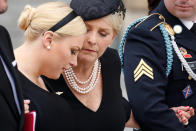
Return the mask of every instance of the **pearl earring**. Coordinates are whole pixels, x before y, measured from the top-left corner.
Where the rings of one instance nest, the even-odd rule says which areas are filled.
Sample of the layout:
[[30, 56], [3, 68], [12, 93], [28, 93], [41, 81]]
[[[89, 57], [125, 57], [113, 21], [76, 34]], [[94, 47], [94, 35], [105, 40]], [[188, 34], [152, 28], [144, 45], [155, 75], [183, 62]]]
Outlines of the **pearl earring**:
[[47, 46], [47, 48], [49, 51], [51, 47], [49, 46]]

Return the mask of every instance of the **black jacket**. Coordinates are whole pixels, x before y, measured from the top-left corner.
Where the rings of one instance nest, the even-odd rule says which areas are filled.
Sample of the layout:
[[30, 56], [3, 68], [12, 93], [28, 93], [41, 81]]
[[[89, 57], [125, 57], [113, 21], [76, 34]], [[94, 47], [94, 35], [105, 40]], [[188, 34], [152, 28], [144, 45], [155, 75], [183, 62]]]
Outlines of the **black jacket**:
[[16, 73], [17, 68], [15, 65], [15, 68], [12, 64], [12, 63], [15, 59], [14, 57], [12, 43], [11, 45], [11, 40], [9, 34], [6, 29], [2, 26], [0, 26], [0, 54], [9, 70], [14, 80], [15, 86], [16, 86], [16, 90], [18, 97], [21, 110], [21, 115], [19, 115], [14, 98], [12, 89], [11, 85], [4, 68], [2, 65], [2, 61], [0, 61], [0, 71], [0, 97], [0, 130], [3, 131], [21, 131], [22, 129], [24, 118], [24, 106], [22, 96], [21, 94], [20, 83], [18, 80], [17, 71]]

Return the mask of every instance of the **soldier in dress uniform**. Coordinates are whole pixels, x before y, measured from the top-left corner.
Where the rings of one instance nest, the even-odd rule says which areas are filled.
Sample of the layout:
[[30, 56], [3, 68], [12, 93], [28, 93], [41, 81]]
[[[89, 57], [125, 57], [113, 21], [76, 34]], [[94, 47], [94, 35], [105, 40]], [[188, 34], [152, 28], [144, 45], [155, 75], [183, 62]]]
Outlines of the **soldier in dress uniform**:
[[[150, 16], [139, 19], [128, 27], [122, 39], [120, 49], [120, 54], [122, 65], [124, 69], [125, 78], [125, 82], [129, 99], [132, 106], [135, 118], [141, 127], [141, 130], [146, 131], [196, 131], [196, 116], [194, 116], [194, 108], [196, 108], [196, 41], [196, 0], [161, 0], [157, 8], [152, 12]], [[180, 123], [175, 114], [170, 107], [187, 106], [188, 108], [186, 112], [190, 113], [190, 119], [184, 125]]]

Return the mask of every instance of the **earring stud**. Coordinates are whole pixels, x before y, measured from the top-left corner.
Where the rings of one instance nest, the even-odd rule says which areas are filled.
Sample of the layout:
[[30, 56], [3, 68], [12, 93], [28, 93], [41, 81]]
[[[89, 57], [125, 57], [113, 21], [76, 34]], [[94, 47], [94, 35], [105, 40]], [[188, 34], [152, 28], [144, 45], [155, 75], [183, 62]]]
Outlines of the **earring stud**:
[[47, 48], [49, 51], [51, 47], [49, 46], [47, 46]]

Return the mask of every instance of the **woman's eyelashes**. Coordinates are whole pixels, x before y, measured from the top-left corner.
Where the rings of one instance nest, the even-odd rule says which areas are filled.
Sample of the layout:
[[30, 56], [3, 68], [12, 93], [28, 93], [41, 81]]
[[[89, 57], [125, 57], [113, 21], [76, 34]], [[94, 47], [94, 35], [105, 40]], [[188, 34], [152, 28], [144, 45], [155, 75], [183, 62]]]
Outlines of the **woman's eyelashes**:
[[106, 37], [108, 34], [106, 31], [101, 29], [102, 30], [92, 30], [91, 28], [87, 28], [87, 32], [90, 33], [94, 32], [95, 33], [96, 33], [101, 36], [104, 37]]
[[73, 49], [71, 49], [71, 53], [72, 55], [76, 55], [76, 51]]
[[107, 35], [107, 33], [105, 32], [99, 32], [99, 33], [102, 37], [106, 37]]
[[71, 55], [77, 55], [79, 53], [80, 49], [78, 47], [77, 49], [73, 48], [71, 50]]

